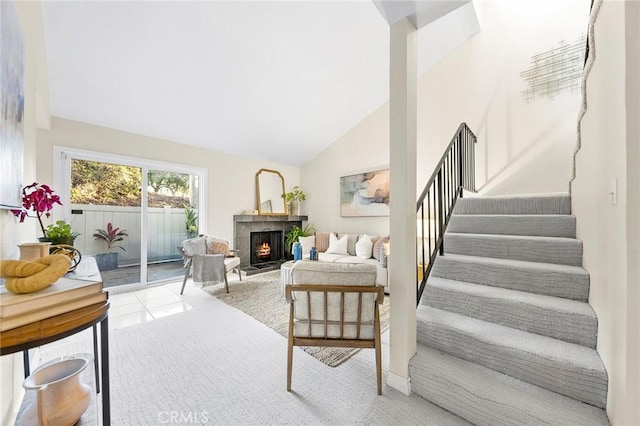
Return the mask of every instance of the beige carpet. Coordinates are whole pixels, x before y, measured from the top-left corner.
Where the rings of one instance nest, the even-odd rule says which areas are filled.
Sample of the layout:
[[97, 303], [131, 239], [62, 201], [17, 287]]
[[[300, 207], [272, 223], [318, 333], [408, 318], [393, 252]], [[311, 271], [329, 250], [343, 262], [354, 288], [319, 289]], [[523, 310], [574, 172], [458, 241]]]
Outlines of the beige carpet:
[[[280, 270], [251, 276], [241, 282], [230, 283], [230, 292], [226, 294], [223, 285], [204, 287], [203, 290], [227, 304], [240, 310], [268, 326], [287, 339], [288, 333], [289, 308], [283, 296], [280, 281]], [[335, 367], [343, 363], [361, 349], [343, 348], [311, 347], [302, 347], [302, 349], [330, 367]], [[380, 307], [381, 333], [388, 329], [389, 316], [389, 299], [385, 296], [385, 303]]]

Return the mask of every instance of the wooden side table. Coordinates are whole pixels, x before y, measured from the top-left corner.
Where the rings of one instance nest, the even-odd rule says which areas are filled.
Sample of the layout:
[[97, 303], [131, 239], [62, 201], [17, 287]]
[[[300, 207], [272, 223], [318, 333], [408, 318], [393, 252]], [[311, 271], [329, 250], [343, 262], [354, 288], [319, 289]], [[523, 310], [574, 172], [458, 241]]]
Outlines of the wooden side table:
[[[32, 348], [44, 345], [75, 334], [90, 327], [93, 327], [94, 343], [93, 341], [96, 376], [98, 380], [98, 359], [101, 369], [101, 386], [96, 387], [102, 391], [102, 417], [103, 425], [110, 425], [110, 397], [109, 374], [108, 318], [109, 300], [103, 302], [78, 309], [38, 321], [0, 333], [0, 355], [5, 355], [23, 351], [24, 357], [25, 377], [29, 375], [28, 350]], [[96, 327], [100, 323], [100, 355], [98, 358], [98, 343]]]

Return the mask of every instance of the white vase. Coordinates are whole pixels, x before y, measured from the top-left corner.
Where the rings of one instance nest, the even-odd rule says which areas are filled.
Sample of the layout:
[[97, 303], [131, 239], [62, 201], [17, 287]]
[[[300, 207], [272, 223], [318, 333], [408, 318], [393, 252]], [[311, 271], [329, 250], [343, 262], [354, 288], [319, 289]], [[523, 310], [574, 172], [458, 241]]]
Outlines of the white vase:
[[294, 200], [289, 203], [289, 215], [292, 216], [298, 216], [299, 212], [299, 201], [295, 200]]
[[32, 261], [48, 255], [51, 243], [49, 242], [40, 242], [38, 243], [24, 243], [18, 245], [20, 251], [20, 255], [19, 259], [26, 261]]
[[87, 367], [89, 360], [85, 358], [72, 358], [46, 364], [34, 371], [23, 383], [24, 389], [36, 391], [36, 398], [25, 410], [21, 417], [21, 424], [38, 426], [43, 425], [53, 426], [58, 425], [73, 425], [78, 421], [89, 405], [91, 396], [91, 388], [80, 382], [80, 373]]

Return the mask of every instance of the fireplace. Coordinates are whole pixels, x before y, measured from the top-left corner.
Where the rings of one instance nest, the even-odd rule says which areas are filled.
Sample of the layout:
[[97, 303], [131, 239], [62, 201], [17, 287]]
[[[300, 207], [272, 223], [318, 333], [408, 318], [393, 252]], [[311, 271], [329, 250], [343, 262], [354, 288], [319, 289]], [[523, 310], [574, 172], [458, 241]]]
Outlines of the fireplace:
[[[295, 226], [302, 227], [302, 222], [308, 220], [307, 216], [275, 216], [253, 215], [234, 215], [234, 237], [235, 247], [241, 259], [240, 268], [248, 275], [279, 269], [281, 264], [292, 256], [284, 248], [284, 236]], [[251, 234], [257, 234], [263, 236], [259, 238]], [[263, 243], [268, 243], [268, 246], [263, 246]], [[254, 238], [261, 240], [256, 242]], [[267, 252], [269, 257], [267, 261]]]
[[257, 267], [270, 265], [274, 262], [280, 262], [283, 258], [283, 252], [282, 248], [283, 244], [283, 232], [279, 230], [277, 231], [270, 231], [250, 232], [250, 266]]

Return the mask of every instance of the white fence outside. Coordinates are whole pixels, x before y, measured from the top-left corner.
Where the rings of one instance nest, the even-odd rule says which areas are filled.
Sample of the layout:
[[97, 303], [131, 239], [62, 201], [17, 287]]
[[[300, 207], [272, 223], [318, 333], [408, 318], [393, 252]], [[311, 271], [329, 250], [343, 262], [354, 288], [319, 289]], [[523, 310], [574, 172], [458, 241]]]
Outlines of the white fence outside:
[[[125, 248], [125, 252], [116, 248], [111, 250], [120, 252], [119, 259], [120, 265], [128, 265], [140, 263], [142, 212], [141, 207], [126, 207], [71, 204], [72, 213], [70, 222], [72, 230], [82, 234], [76, 238], [74, 245], [83, 255], [90, 255], [103, 252], [107, 249], [104, 242], [93, 237], [96, 229], [107, 229], [107, 223], [111, 222], [113, 226], [126, 230], [128, 235], [120, 245]], [[148, 208], [148, 237], [147, 252], [148, 262], [181, 258], [176, 248], [183, 240], [187, 238], [184, 209], [178, 208], [164, 207], [164, 208]]]

